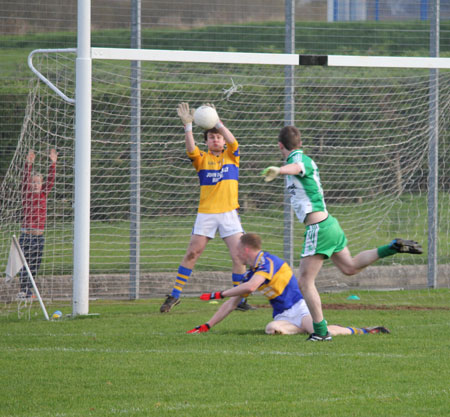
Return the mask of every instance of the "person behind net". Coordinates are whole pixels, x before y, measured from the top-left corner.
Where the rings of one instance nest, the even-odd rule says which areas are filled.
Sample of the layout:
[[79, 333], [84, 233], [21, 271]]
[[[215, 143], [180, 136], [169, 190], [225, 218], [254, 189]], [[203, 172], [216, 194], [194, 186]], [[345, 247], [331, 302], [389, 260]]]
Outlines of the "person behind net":
[[[42, 174], [32, 170], [35, 159], [35, 152], [31, 149], [27, 155], [24, 170], [24, 174], [22, 184], [22, 223], [19, 243], [29, 267], [32, 277], [36, 278], [41, 263], [45, 241], [44, 233], [47, 215], [47, 198], [55, 182], [57, 154], [56, 149], [51, 149], [49, 155], [51, 163], [48, 169], [48, 174], [45, 183]], [[20, 291], [18, 296], [21, 298], [33, 298], [32, 285], [25, 267], [20, 270]]]
[[310, 334], [308, 341], [327, 341], [332, 339], [323, 315], [320, 296], [315, 285], [315, 280], [322, 266], [325, 259], [330, 258], [340, 271], [346, 275], [352, 275], [356, 274], [379, 259], [399, 253], [423, 254], [422, 247], [415, 241], [396, 238], [388, 244], [374, 249], [364, 251], [352, 257], [347, 245], [347, 239], [337, 220], [328, 213], [326, 206], [318, 168], [315, 162], [301, 151], [302, 143], [299, 130], [293, 126], [285, 126], [279, 133], [278, 142], [279, 148], [287, 163], [281, 167], [270, 166], [262, 172], [266, 182], [271, 181], [280, 175], [286, 176], [286, 187], [291, 199], [291, 204], [300, 222], [304, 223], [306, 227], [301, 256], [299, 276], [299, 285], [312, 316], [314, 332]]
[[[180, 265], [171, 294], [167, 295], [166, 299], [160, 308], [161, 313], [169, 312], [173, 307], [180, 303], [180, 296], [191, 275], [196, 262], [203, 252], [209, 240], [213, 239], [217, 231], [227, 246], [232, 260], [232, 281], [235, 286], [239, 285], [242, 280], [245, 268], [237, 255], [237, 244], [243, 230], [237, 210], [239, 206], [238, 201], [238, 186], [240, 157], [239, 152], [239, 144], [234, 136], [226, 126], [219, 120], [215, 127], [204, 132], [204, 138], [208, 151], [201, 151], [195, 143], [192, 128], [194, 110], [190, 110], [188, 103], [179, 103], [177, 112], [184, 126], [185, 134], [185, 141], [187, 154], [197, 172], [200, 183], [200, 198], [197, 215], [188, 247], [184, 257]], [[254, 309], [243, 298], [236, 308], [243, 311]]]
[[[236, 287], [219, 292], [205, 293], [199, 297], [203, 300], [213, 300], [232, 297], [223, 303], [209, 321], [188, 331], [187, 333], [202, 333], [208, 331], [230, 314], [243, 296], [258, 291], [268, 298], [273, 310], [273, 320], [266, 325], [264, 333], [272, 335], [277, 334], [287, 335], [307, 333], [313, 333], [312, 318], [298, 285], [297, 279], [289, 265], [282, 259], [268, 252], [262, 250], [262, 244], [260, 235], [249, 233], [241, 236], [238, 246], [239, 257], [248, 267], [242, 283]], [[382, 326], [370, 327], [347, 327], [336, 325], [330, 325], [328, 329], [331, 335], [335, 336], [340, 335], [386, 333], [391, 333], [388, 329]]]

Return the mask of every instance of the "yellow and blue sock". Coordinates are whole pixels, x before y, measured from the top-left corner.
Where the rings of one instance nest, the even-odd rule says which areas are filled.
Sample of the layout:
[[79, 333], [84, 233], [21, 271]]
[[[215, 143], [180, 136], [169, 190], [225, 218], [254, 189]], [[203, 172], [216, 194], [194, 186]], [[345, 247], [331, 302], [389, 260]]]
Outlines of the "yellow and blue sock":
[[[232, 283], [233, 287], [239, 286], [243, 279], [245, 274], [232, 273]], [[242, 298], [241, 302], [245, 300], [245, 298]]]
[[184, 267], [180, 265], [178, 269], [178, 271], [174, 286], [172, 290], [171, 296], [177, 298], [179, 298], [184, 287], [190, 277], [192, 270]]
[[347, 327], [352, 333], [350, 334], [366, 334], [369, 332], [366, 329], [362, 328], [351, 327]]
[[243, 279], [245, 274], [232, 273], [232, 283], [233, 287], [239, 286]]

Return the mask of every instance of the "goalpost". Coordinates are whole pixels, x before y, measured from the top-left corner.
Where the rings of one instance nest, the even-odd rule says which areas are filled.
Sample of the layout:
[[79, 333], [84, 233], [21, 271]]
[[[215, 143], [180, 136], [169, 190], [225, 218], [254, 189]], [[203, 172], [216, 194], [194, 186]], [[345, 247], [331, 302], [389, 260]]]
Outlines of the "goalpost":
[[[91, 184], [78, 192], [90, 190], [90, 215], [83, 215], [81, 229], [77, 222], [77, 181], [71, 169], [78, 143], [73, 144], [75, 111], [71, 102], [76, 83], [72, 66], [74, 51], [35, 53], [43, 57], [35, 63], [42, 72], [48, 66], [51, 70], [46, 76], [62, 93], [66, 91], [69, 101], [60, 100], [47, 86], [35, 85], [15, 165], [20, 165], [19, 157], [31, 146], [54, 146], [59, 148], [63, 178], [57, 179], [55, 201], [51, 208], [49, 228], [64, 249], [54, 245], [55, 257], [52, 274], [67, 275], [67, 242], [73, 238], [88, 255], [79, 256], [74, 247], [74, 299], [77, 285], [85, 289], [90, 283], [76, 284], [81, 272], [89, 276], [89, 258], [92, 263], [92, 274], [126, 275], [130, 183], [129, 179], [130, 79], [129, 60], [142, 58], [142, 228], [142, 275], [153, 274], [152, 281], [165, 279], [167, 285], [185, 249], [196, 210], [198, 186], [195, 173], [184, 155], [184, 135], [175, 110], [179, 101], [190, 101], [194, 107], [206, 101], [214, 101], [222, 118], [238, 138], [242, 152], [240, 190], [241, 215], [245, 230], [259, 232], [272, 251], [283, 255], [284, 233], [283, 216], [284, 206], [282, 181], [265, 185], [257, 175], [266, 165], [282, 163], [276, 145], [277, 131], [284, 125], [285, 65], [294, 66], [295, 122], [301, 129], [306, 151], [318, 161], [330, 212], [335, 213], [348, 235], [352, 252], [379, 245], [401, 233], [425, 243], [427, 186], [423, 181], [429, 145], [430, 81], [428, 71], [411, 69], [377, 69], [379, 57], [372, 58], [373, 67], [367, 67], [342, 69], [325, 66], [320, 68], [303, 65], [334, 57], [312, 57], [295, 55], [204, 53], [177, 51], [120, 50], [92, 48], [90, 53], [95, 60], [92, 80], [93, 92], [90, 109], [92, 132], [91, 154], [81, 158], [83, 163], [94, 157], [90, 170], [81, 170], [82, 175], [92, 174], [91, 180], [83, 179], [80, 184]], [[200, 259], [196, 271], [215, 271], [229, 268], [226, 248], [213, 240], [204, 257]], [[449, 72], [442, 71], [437, 128], [444, 140], [448, 137]], [[294, 218], [294, 267], [298, 264], [299, 244], [302, 231]], [[110, 297], [127, 296], [123, 287], [94, 283], [106, 286]], [[444, 225], [444, 238], [440, 242], [442, 263], [446, 263], [448, 226]], [[342, 278], [325, 277], [325, 287], [332, 288], [340, 283]], [[422, 257], [410, 268], [403, 266], [406, 275], [421, 268]], [[448, 60], [431, 61], [424, 58], [421, 64], [448, 66]], [[411, 262], [411, 257], [396, 257], [386, 263]], [[201, 130], [194, 127], [196, 137], [201, 147]], [[140, 286], [144, 295], [150, 293], [146, 283]], [[49, 134], [53, 137], [47, 145], [37, 144], [38, 139], [45, 143]], [[440, 166], [445, 169], [445, 152], [440, 159]], [[73, 197], [75, 212], [71, 214], [69, 204]], [[245, 65], [235, 64], [240, 60], [253, 63]], [[11, 172], [11, 177], [20, 178], [20, 173]], [[67, 226], [74, 224], [73, 236]], [[169, 278], [161, 278], [160, 273], [168, 273]], [[81, 233], [85, 226], [90, 232]], [[75, 161], [75, 172], [80, 169]]]
[[[10, 185], [1, 191], [10, 206], [3, 206], [5, 231], [16, 230], [20, 196], [18, 192], [23, 155], [31, 146], [39, 149], [41, 172], [46, 166], [45, 155], [49, 146], [59, 149], [57, 183], [49, 208], [48, 239], [49, 261], [42, 268], [63, 281], [73, 272], [73, 315], [83, 315], [89, 312], [89, 275], [114, 278], [95, 280], [96, 293], [113, 298], [130, 296], [121, 279], [128, 274], [128, 244], [130, 204], [129, 158], [130, 140], [131, 78], [129, 60], [142, 62], [141, 132], [142, 136], [141, 208], [142, 282], [139, 288], [142, 293], [162, 295], [172, 283], [176, 269], [185, 250], [196, 211], [198, 188], [196, 176], [184, 154], [184, 134], [175, 109], [179, 101], [188, 101], [195, 107], [207, 101], [215, 102], [221, 117], [238, 139], [241, 148], [240, 193], [244, 230], [259, 232], [268, 250], [283, 256], [285, 206], [282, 181], [266, 184], [257, 176], [268, 165], [282, 163], [276, 144], [278, 131], [285, 124], [286, 66], [293, 68], [294, 120], [302, 132], [305, 150], [318, 162], [329, 209], [339, 220], [347, 234], [352, 253], [383, 244], [400, 234], [425, 243], [427, 226], [427, 185], [424, 181], [429, 164], [444, 178], [448, 173], [448, 108], [450, 101], [450, 58], [399, 58], [227, 53], [90, 48], [89, 37], [80, 36], [73, 72], [74, 50], [55, 53], [45, 51], [36, 66], [39, 72], [47, 71], [44, 78], [69, 100], [63, 101], [39, 82], [33, 83], [21, 138], [8, 175]], [[216, 238], [197, 264], [196, 270], [206, 290], [218, 283], [217, 271], [231, 271], [226, 247]], [[415, 274], [426, 276], [427, 259], [397, 256], [380, 262], [380, 269], [401, 265], [402, 273], [395, 286], [425, 287], [431, 283], [415, 280]], [[434, 255], [439, 264], [449, 265], [448, 183], [435, 182], [441, 193], [438, 203], [444, 214], [438, 236], [440, 252]], [[428, 163], [430, 120], [435, 117], [434, 126], [442, 138], [439, 161], [434, 166]], [[348, 287], [371, 288], [377, 285], [337, 278], [325, 272], [322, 283], [324, 288], [334, 288], [345, 283]], [[293, 219], [295, 268], [298, 264], [301, 226]], [[444, 69], [436, 80], [434, 96], [428, 68]], [[89, 33], [90, 19], [83, 15], [78, 34]], [[64, 297], [64, 289], [52, 282], [51, 297]], [[201, 148], [201, 130], [194, 132]], [[450, 286], [445, 277], [442, 286]]]

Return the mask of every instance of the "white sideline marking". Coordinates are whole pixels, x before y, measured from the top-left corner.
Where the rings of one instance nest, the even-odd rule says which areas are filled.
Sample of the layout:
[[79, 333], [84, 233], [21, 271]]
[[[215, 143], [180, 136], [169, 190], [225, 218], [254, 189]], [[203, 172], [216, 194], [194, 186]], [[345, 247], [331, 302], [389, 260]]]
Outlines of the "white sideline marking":
[[7, 333], [2, 335], [2, 336], [7, 337], [41, 337], [39, 338], [46, 337], [78, 337], [82, 336], [87, 337], [96, 337], [97, 335], [96, 333], [90, 332], [84, 332], [80, 333], [27, 333], [23, 334], [19, 333]]
[[[331, 402], [329, 403], [344, 401], [367, 400], [384, 400], [401, 397], [404, 398], [411, 398], [417, 396], [431, 397], [441, 395], [448, 395], [449, 391], [445, 388], [440, 390], [430, 390], [426, 392], [422, 391], [411, 392], [400, 394], [397, 393], [393, 394], [383, 394], [374, 396], [368, 395], [360, 395], [332, 397], [321, 397], [320, 402]], [[159, 405], [159, 408], [167, 410], [180, 410], [190, 408], [198, 409], [209, 408], [239, 407], [251, 405], [252, 401], [246, 401], [244, 402], [235, 402], [237, 403], [226, 402], [218, 404], [200, 404], [178, 403], [172, 405], [166, 404], [168, 405], [163, 404]], [[319, 401], [311, 399], [303, 399], [300, 401], [290, 401], [289, 405], [303, 407], [305, 403], [317, 404]], [[122, 414], [125, 410], [121, 410]]]
[[0, 351], [7, 352], [52, 352], [85, 353], [96, 353], [127, 354], [169, 353], [174, 354], [188, 354], [215, 355], [219, 354], [224, 355], [241, 355], [280, 356], [305, 357], [320, 356], [343, 357], [370, 357], [393, 358], [402, 358], [409, 359], [413, 357], [424, 357], [427, 356], [423, 354], [407, 355], [402, 354], [380, 353], [356, 352], [350, 353], [316, 352], [305, 353], [299, 352], [267, 351], [256, 352], [252, 351], [213, 350], [186, 350], [154, 349], [133, 350], [125, 349], [112, 349], [108, 348], [104, 349], [92, 348], [51, 347], [31, 348], [20, 348], [1, 347]]

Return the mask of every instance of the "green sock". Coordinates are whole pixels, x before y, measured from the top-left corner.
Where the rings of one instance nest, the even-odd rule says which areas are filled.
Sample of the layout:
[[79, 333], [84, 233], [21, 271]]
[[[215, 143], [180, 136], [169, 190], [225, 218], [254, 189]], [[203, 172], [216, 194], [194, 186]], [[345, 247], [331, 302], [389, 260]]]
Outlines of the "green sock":
[[326, 335], [328, 330], [327, 327], [327, 322], [324, 320], [320, 321], [322, 322], [317, 323], [313, 322], [314, 333], [322, 336]]
[[382, 258], [393, 255], [397, 253], [397, 251], [391, 247], [391, 243], [387, 245], [381, 246], [377, 248], [378, 254], [379, 257]]

